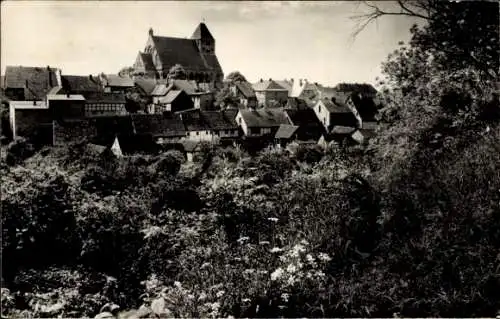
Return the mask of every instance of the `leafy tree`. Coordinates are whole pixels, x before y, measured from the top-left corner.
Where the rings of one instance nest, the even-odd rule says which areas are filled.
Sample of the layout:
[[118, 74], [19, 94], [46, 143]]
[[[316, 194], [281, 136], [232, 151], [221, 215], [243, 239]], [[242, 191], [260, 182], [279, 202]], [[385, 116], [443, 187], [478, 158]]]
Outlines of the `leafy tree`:
[[123, 76], [131, 76], [133, 71], [134, 71], [134, 68], [129, 66], [125, 67], [123, 67], [118, 73], [118, 75]]
[[187, 78], [187, 74], [185, 70], [180, 64], [175, 64], [177, 65], [172, 66], [169, 71], [167, 77], [168, 80], [173, 80], [175, 79], [184, 80]]
[[234, 82], [247, 82], [246, 78], [238, 71], [234, 71], [230, 73], [226, 76], [226, 79], [231, 81]]

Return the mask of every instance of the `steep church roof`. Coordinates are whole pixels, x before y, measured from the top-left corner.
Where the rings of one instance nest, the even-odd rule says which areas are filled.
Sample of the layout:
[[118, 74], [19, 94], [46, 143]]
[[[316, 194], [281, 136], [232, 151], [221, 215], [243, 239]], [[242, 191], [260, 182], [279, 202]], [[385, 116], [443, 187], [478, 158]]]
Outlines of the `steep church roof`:
[[198, 25], [190, 39], [200, 39], [202, 38], [214, 40], [214, 39], [210, 32], [205, 24], [203, 22]]

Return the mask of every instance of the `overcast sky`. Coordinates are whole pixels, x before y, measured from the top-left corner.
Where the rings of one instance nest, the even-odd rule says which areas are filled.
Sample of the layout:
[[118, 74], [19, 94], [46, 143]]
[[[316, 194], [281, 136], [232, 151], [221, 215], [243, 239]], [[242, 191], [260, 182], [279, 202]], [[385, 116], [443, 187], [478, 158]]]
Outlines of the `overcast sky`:
[[[148, 30], [151, 26], [157, 35], [189, 38], [199, 22], [203, 19], [216, 40], [216, 53], [225, 74], [238, 69], [251, 81], [266, 79], [303, 78], [333, 86], [339, 82], [363, 82], [374, 83], [380, 71], [380, 64], [397, 46], [398, 41], [409, 39], [409, 29], [413, 21], [403, 17], [390, 16], [370, 25], [353, 41], [351, 36], [357, 24], [351, 17], [363, 13], [368, 9], [356, 1], [308, 2], [267, 2], [225, 1], [179, 2], [171, 1], [159, 2], [49, 1], [8, 1], [1, 3], [1, 49], [2, 75], [7, 65], [44, 66], [48, 65], [62, 68], [63, 74], [87, 75], [101, 72], [116, 73], [124, 66], [132, 65], [139, 50], [144, 50]], [[380, 5], [391, 6], [389, 1]]]

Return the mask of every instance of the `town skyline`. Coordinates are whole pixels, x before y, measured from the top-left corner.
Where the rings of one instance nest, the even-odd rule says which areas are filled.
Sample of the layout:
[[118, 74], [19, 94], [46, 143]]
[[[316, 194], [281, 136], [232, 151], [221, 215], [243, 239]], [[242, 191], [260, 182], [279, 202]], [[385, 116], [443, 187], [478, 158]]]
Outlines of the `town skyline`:
[[[2, 2], [2, 9], [2, 75], [6, 65], [52, 66], [61, 68], [65, 74], [77, 74], [116, 73], [123, 67], [132, 65], [139, 49], [144, 48], [149, 28], [153, 28], [155, 34], [174, 37], [189, 37], [199, 22], [205, 22], [216, 40], [216, 52], [225, 75], [238, 70], [251, 82], [271, 78], [275, 79], [304, 78], [327, 85], [334, 85], [340, 82], [363, 82], [375, 84], [375, 78], [380, 75], [380, 65], [397, 46], [398, 41], [406, 41], [409, 37], [409, 28], [414, 21], [400, 17], [388, 17], [370, 25], [353, 40], [352, 36], [357, 24], [351, 17], [364, 13], [366, 9], [356, 2], [335, 1], [329, 2], [188, 2], [85, 2], [46, 1], [42, 2]], [[391, 2], [385, 2], [381, 5], [391, 6]]]

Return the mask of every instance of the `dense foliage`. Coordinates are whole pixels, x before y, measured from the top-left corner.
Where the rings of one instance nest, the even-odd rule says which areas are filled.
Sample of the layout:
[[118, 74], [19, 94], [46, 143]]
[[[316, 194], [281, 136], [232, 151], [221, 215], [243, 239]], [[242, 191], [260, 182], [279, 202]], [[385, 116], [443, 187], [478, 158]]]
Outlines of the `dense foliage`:
[[[180, 154], [173, 151], [157, 156], [137, 156], [103, 160], [87, 153], [79, 144], [66, 149], [45, 149], [28, 158], [19, 146], [8, 148], [17, 157], [11, 166], [1, 165], [3, 282], [2, 295], [2, 316], [75, 317], [88, 316], [132, 318], [149, 317], [290, 317], [495, 316], [500, 309], [499, 245], [500, 239], [500, 121], [497, 88], [485, 69], [468, 62], [464, 46], [486, 65], [495, 58], [494, 50], [475, 49], [483, 44], [478, 37], [492, 37], [479, 22], [462, 29], [456, 20], [491, 14], [471, 5], [469, 13], [454, 9], [436, 10], [441, 22], [412, 29], [412, 41], [395, 52], [383, 66], [385, 77], [380, 96], [385, 105], [381, 115], [387, 124], [367, 148], [346, 146], [269, 148], [250, 156], [239, 148], [206, 149], [201, 163], [184, 163]], [[427, 44], [443, 39], [451, 42], [455, 55], [442, 45], [429, 50]], [[452, 38], [458, 29], [464, 37]], [[474, 42], [462, 40], [474, 36]]]

